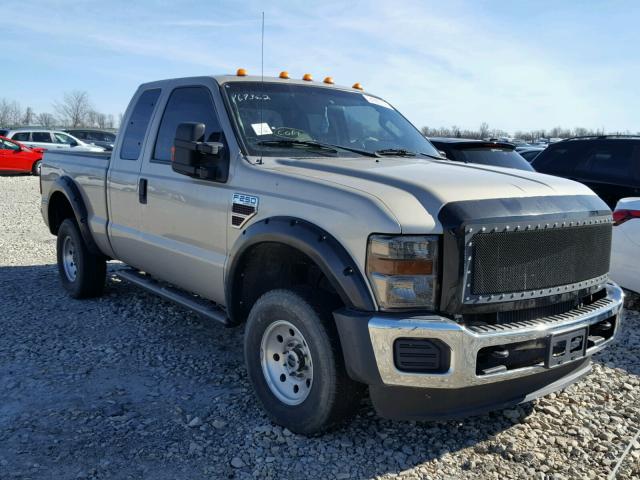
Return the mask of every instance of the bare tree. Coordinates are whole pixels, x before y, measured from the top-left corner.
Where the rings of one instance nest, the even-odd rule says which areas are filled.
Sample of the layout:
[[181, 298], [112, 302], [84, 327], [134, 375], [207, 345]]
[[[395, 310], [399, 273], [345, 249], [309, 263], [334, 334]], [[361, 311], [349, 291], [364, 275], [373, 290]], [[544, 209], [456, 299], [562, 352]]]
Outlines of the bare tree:
[[21, 123], [26, 126], [31, 125], [33, 124], [36, 118], [36, 114], [35, 113], [31, 107], [27, 107], [24, 113]]
[[53, 104], [55, 109], [61, 117], [62, 122], [71, 127], [75, 127], [84, 126], [87, 121], [89, 114], [92, 110], [88, 94], [86, 91], [75, 90], [64, 94], [62, 102]]
[[46, 128], [52, 128], [56, 126], [57, 121], [54, 115], [50, 113], [43, 112], [43, 113], [38, 114], [36, 118], [36, 122], [40, 125]]
[[482, 122], [479, 128], [479, 137], [480, 139], [484, 139], [488, 137], [489, 135], [489, 127], [488, 123], [484, 122]]

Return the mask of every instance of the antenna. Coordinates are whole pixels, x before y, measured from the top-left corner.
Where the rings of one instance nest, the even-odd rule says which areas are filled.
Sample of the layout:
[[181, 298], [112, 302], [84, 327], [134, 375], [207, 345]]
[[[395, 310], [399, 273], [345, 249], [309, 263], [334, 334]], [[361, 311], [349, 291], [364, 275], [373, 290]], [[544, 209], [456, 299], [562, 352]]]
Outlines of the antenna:
[[[260, 110], [260, 131], [262, 135], [264, 132], [263, 112], [264, 94], [264, 33], [265, 15], [263, 10], [262, 14], [261, 35], [261, 87]], [[263, 164], [263, 150], [261, 145], [260, 152], [260, 158], [258, 163]]]

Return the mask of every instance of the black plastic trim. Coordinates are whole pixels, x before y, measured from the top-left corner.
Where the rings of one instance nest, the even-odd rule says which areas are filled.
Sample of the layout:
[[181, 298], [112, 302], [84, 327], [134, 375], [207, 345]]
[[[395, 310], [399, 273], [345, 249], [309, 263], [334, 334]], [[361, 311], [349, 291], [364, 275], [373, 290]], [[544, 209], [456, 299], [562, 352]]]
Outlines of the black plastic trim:
[[377, 384], [382, 384], [382, 379], [379, 372], [368, 329], [368, 323], [372, 315], [364, 312], [356, 312], [344, 309], [334, 312], [334, 316], [339, 336], [347, 373], [351, 379], [368, 385]]
[[229, 257], [229, 267], [226, 277], [226, 305], [231, 319], [237, 322], [234, 296], [238, 270], [244, 252], [252, 246], [262, 243], [271, 242], [284, 244], [299, 250], [316, 263], [348, 308], [365, 311], [374, 311], [376, 307], [368, 289], [365, 279], [348, 252], [332, 235], [312, 223], [293, 217], [272, 217], [254, 223], [244, 230], [232, 248]]
[[[95, 255], [104, 255], [97, 246], [88, 224], [88, 212], [79, 189], [73, 180], [67, 176], [62, 176], [55, 181], [50, 194], [49, 199], [56, 192], [60, 192], [65, 195], [72, 208], [81, 234], [88, 250]], [[50, 219], [48, 222], [51, 228]]]
[[583, 220], [604, 215], [611, 215], [611, 211], [601, 199], [594, 195], [579, 195], [575, 196], [546, 196], [471, 200], [447, 203], [441, 208], [438, 217], [443, 227], [443, 260], [440, 309], [449, 314], [484, 311], [502, 311], [539, 306], [559, 301], [559, 296], [543, 297], [521, 301], [512, 301], [497, 303], [487, 306], [463, 305], [461, 280], [464, 276], [464, 266], [461, 261], [464, 248], [465, 228], [467, 224], [521, 222], [541, 223], [548, 221], [562, 221]]
[[477, 386], [455, 389], [449, 389], [398, 387], [379, 385], [370, 385], [369, 390], [373, 406], [381, 417], [399, 420], [443, 420], [461, 418], [477, 415], [527, 402], [544, 395], [560, 390], [577, 381], [590, 371], [590, 356], [581, 360], [553, 369], [525, 377]]

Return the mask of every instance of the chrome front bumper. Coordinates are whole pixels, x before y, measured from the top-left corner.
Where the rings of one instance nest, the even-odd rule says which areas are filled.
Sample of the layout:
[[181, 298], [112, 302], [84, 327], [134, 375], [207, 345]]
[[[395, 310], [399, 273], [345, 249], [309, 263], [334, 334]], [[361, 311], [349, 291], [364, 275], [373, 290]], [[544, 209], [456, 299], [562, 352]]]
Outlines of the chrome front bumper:
[[[552, 335], [560, 334], [589, 326], [612, 317], [616, 317], [614, 334], [604, 342], [587, 349], [586, 356], [590, 356], [608, 346], [614, 339], [618, 331], [624, 296], [620, 287], [609, 282], [606, 286], [607, 296], [586, 307], [581, 307], [566, 313], [524, 322], [482, 327], [468, 327], [443, 316], [423, 316], [404, 319], [393, 319], [381, 317], [372, 317], [368, 323], [368, 329], [375, 359], [382, 382], [386, 385], [425, 388], [437, 388], [450, 389], [481, 385], [523, 377], [550, 370], [541, 364], [489, 374], [476, 375], [476, 364], [479, 350], [486, 347], [508, 345], [514, 343], [546, 338]], [[451, 353], [449, 370], [443, 373], [426, 374], [405, 372], [397, 369], [394, 362], [394, 341], [399, 338], [422, 338], [437, 339], [449, 346]]]

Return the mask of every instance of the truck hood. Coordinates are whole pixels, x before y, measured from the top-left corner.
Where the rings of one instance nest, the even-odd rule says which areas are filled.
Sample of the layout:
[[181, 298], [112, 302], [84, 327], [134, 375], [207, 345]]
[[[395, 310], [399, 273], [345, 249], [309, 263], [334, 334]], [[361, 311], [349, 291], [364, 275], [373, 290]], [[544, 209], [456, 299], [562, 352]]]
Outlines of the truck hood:
[[396, 217], [404, 233], [418, 233], [426, 231], [438, 231], [441, 227], [437, 219], [438, 213], [443, 205], [450, 202], [467, 200], [568, 195], [594, 195], [592, 191], [582, 184], [561, 178], [528, 171], [449, 161], [392, 157], [375, 159], [365, 158], [337, 158], [305, 159], [277, 158], [265, 165], [281, 172], [315, 179], [322, 182], [332, 182], [374, 196], [388, 207]]

